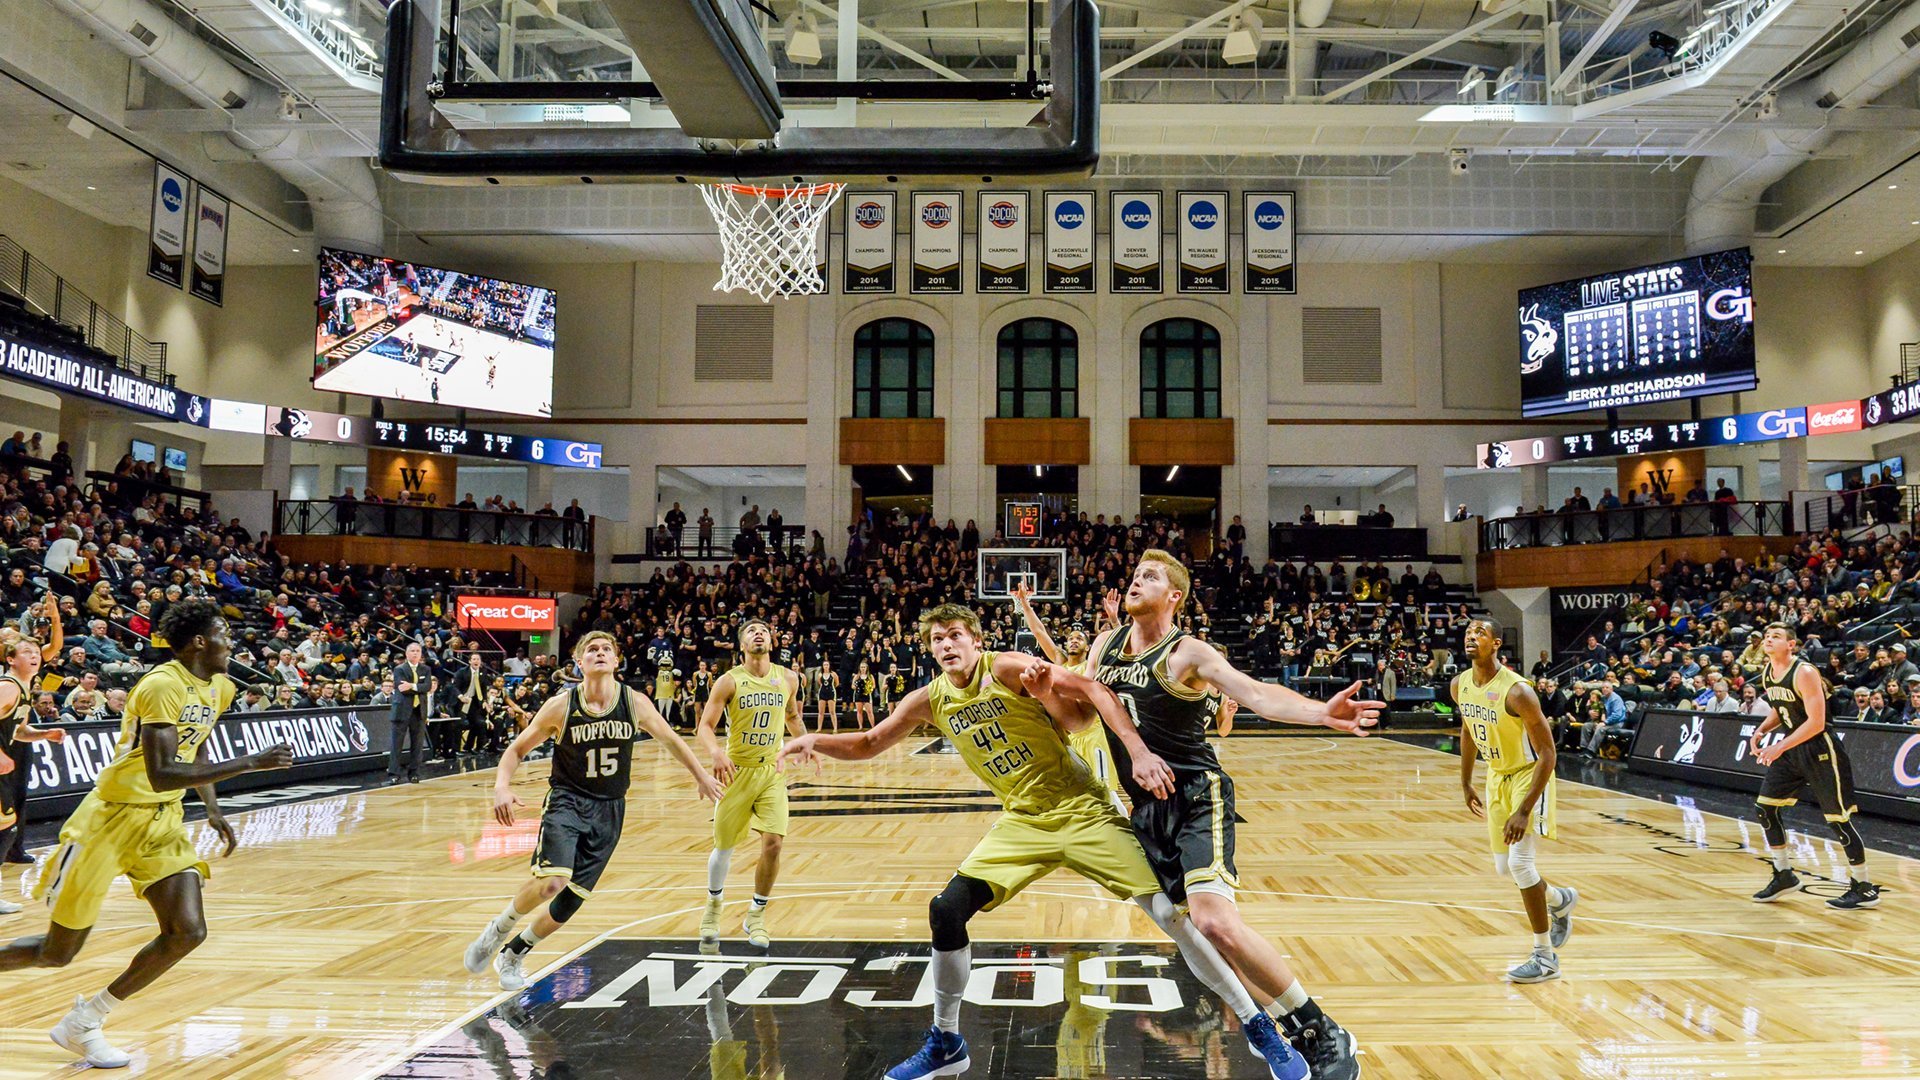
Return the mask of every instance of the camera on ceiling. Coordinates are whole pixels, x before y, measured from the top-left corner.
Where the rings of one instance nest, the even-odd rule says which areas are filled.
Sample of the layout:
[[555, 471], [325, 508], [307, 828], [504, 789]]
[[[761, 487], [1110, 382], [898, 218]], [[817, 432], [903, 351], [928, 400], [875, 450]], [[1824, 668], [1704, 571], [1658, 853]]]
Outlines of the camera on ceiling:
[[1457, 148], [1448, 150], [1448, 167], [1451, 174], [1458, 176], [1468, 174], [1470, 167], [1471, 150], [1462, 148]]

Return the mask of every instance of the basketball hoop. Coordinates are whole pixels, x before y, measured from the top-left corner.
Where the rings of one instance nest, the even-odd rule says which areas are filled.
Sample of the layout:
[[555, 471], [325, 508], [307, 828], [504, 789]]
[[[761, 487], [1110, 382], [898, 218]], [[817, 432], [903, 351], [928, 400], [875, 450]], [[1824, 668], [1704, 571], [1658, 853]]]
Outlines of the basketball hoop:
[[700, 191], [718, 226], [722, 245], [722, 272], [714, 291], [746, 291], [765, 301], [787, 296], [817, 294], [826, 290], [816, 257], [819, 224], [845, 189], [844, 182], [768, 187], [722, 183], [702, 185]]

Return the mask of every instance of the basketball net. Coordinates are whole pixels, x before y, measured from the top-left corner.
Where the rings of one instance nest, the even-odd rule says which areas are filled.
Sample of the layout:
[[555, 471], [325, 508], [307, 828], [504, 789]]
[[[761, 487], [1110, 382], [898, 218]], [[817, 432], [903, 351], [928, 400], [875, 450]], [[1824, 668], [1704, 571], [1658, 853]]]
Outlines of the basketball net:
[[823, 293], [826, 287], [816, 258], [819, 224], [845, 189], [844, 182], [771, 187], [721, 183], [702, 185], [700, 191], [718, 226], [722, 245], [721, 276], [714, 291], [746, 291], [766, 302], [778, 297]]

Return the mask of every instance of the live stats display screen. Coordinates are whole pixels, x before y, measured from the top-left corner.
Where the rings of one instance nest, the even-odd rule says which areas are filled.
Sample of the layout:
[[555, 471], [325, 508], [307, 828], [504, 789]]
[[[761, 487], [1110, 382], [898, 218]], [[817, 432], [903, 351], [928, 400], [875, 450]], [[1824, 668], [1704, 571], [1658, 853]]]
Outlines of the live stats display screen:
[[1519, 292], [1518, 323], [1524, 415], [1530, 417], [1744, 391], [1756, 387], [1750, 250], [1742, 248], [1530, 288]]

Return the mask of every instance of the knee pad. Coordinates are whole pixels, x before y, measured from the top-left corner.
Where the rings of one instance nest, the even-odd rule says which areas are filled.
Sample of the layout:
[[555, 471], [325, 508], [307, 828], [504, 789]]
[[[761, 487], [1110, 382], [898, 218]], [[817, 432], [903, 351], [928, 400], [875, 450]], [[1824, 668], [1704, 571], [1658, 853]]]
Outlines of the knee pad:
[[983, 881], [956, 875], [930, 903], [929, 912], [933, 948], [942, 951], [958, 950], [970, 944], [966, 925], [972, 916], [992, 901], [992, 889]]
[[1536, 867], [1531, 843], [1523, 842], [1510, 846], [1507, 858], [1509, 875], [1518, 887], [1522, 889], [1530, 888], [1540, 883], [1541, 879]]
[[1503, 853], [1499, 853], [1492, 856], [1496, 874], [1500, 876], [1509, 876], [1510, 874], [1508, 854]]
[[570, 884], [549, 902], [548, 914], [557, 923], [564, 924], [578, 911], [585, 902], [585, 897]]
[[1865, 861], [1864, 842], [1857, 829], [1849, 819], [1845, 821], [1829, 821], [1828, 824], [1842, 844], [1850, 864], [1857, 865]]
[[1779, 807], [1756, 803], [1757, 815], [1769, 846], [1782, 846], [1786, 840]]

